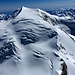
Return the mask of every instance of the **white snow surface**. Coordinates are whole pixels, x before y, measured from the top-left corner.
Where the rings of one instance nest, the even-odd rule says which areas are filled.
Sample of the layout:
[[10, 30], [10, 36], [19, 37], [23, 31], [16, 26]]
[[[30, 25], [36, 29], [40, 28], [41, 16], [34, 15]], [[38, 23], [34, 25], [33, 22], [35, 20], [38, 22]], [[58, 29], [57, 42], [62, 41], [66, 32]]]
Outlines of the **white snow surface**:
[[[0, 65], [0, 75], [75, 75], [75, 42], [75, 38], [73, 41], [74, 36], [73, 36], [65, 30], [62, 30], [62, 29], [64, 26], [63, 24], [62, 28], [60, 27], [62, 26], [58, 24], [56, 20], [57, 18], [55, 16], [51, 15], [48, 13], [39, 9], [33, 9], [27, 8], [23, 6], [20, 13], [15, 17], [7, 21], [4, 21], [0, 23], [0, 39], [4, 39], [0, 41], [0, 48], [6, 46], [3, 44], [7, 43], [11, 43], [12, 42], [16, 48], [16, 53], [13, 48], [13, 52], [16, 55], [13, 55], [9, 59], [3, 60], [3, 61]], [[7, 51], [8, 51], [8, 49], [4, 49]], [[9, 57], [8, 55], [7, 57]]]

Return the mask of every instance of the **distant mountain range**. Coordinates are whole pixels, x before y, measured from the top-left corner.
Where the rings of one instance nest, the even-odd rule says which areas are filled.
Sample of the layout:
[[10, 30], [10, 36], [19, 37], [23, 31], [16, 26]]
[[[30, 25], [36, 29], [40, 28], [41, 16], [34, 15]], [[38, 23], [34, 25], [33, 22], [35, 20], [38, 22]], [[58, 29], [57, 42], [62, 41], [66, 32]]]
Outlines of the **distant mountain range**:
[[0, 20], [7, 20], [11, 18], [12, 18], [13, 11], [9, 12], [0, 12]]
[[47, 11], [49, 13], [53, 15], [56, 15], [60, 17], [70, 16], [71, 18], [75, 19], [75, 9], [74, 8], [71, 8], [67, 9], [60, 9]]

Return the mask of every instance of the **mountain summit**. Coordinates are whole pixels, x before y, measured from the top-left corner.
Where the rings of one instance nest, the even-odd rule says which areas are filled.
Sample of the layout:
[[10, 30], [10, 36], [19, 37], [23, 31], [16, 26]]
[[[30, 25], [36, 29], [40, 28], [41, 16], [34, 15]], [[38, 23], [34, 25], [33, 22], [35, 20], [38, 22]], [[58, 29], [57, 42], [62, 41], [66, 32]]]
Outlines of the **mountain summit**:
[[75, 36], [71, 35], [70, 33], [70, 29], [66, 26], [62, 24], [59, 24], [57, 20], [57, 16], [52, 15], [42, 10], [38, 9], [33, 9], [27, 8], [23, 6], [24, 7], [22, 7], [14, 12], [13, 17], [12, 19], [5, 21], [1, 22], [0, 25], [0, 75], [75, 75], [75, 40]]

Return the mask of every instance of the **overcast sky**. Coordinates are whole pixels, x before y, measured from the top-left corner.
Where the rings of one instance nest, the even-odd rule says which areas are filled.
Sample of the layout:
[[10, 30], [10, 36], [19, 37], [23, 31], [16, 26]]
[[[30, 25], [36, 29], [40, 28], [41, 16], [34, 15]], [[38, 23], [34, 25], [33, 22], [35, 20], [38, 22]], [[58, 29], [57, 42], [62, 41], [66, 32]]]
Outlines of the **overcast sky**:
[[3, 11], [11, 11], [15, 10], [20, 7], [23, 6], [33, 8], [37, 8], [46, 9], [44, 10], [48, 9], [52, 9], [55, 8], [53, 9], [58, 8], [71, 8], [71, 7], [75, 8], [75, 0], [0, 0], [0, 12]]

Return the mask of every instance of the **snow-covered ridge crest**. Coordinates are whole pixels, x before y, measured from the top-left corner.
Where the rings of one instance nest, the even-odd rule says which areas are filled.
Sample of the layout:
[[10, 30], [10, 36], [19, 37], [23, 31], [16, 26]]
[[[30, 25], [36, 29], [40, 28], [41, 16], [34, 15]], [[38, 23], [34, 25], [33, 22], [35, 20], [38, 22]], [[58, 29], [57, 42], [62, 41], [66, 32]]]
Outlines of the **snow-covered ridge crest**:
[[31, 15], [35, 15], [37, 16], [40, 15], [38, 16], [44, 19], [44, 20], [51, 24], [52, 22], [52, 26], [53, 25], [57, 24], [55, 16], [51, 15], [48, 13], [40, 9], [32, 9], [22, 6], [24, 7], [22, 7], [14, 12], [13, 17], [16, 18], [22, 18], [20, 17], [25, 18], [35, 18]]
[[29, 8], [22, 6], [23, 7], [19, 8], [15, 11], [14, 10], [13, 17], [14, 18], [20, 14], [24, 9], [29, 9]]
[[75, 43], [74, 39], [75, 40], [73, 36], [71, 36], [71, 34], [66, 31], [69, 30], [68, 27], [64, 26], [65, 25], [59, 24], [56, 20], [56, 19], [53, 15], [49, 14], [46, 12], [42, 10], [38, 9], [32, 9], [24, 7], [22, 7], [22, 8], [15, 11], [14, 16], [11, 20], [5, 21], [1, 23], [0, 24], [0, 75], [75, 75]]

